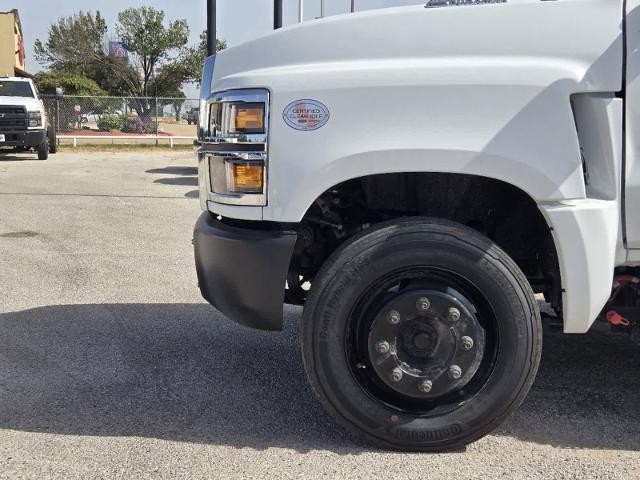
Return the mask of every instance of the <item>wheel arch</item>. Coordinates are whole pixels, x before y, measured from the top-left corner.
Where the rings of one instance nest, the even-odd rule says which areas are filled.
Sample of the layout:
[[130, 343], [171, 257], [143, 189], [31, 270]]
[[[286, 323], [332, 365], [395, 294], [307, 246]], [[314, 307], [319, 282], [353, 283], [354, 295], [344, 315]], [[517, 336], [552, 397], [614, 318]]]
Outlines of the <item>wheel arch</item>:
[[[320, 193], [307, 209], [299, 223], [299, 237], [291, 264], [290, 283], [299, 275], [312, 282], [315, 261], [318, 268], [344, 241], [375, 224], [392, 219], [415, 216], [441, 218], [455, 221], [479, 231], [495, 242], [513, 258], [525, 274], [536, 292], [544, 293], [559, 314], [562, 309], [562, 291], [557, 249], [551, 226], [531, 195], [520, 187], [502, 180], [485, 176], [457, 173], [404, 171], [373, 174], [352, 178], [332, 186]], [[293, 303], [303, 303], [301, 298], [294, 299], [289, 291], [287, 300]]]
[[[274, 186], [279, 192], [271, 192], [269, 205], [263, 209], [263, 219], [273, 221], [300, 222], [313, 204], [323, 193], [340, 184], [372, 176], [391, 174], [439, 174], [462, 175], [492, 179], [517, 188], [535, 201], [553, 201], [568, 198], [583, 198], [585, 193], [580, 163], [567, 162], [551, 174], [532, 162], [485, 151], [449, 149], [408, 149], [399, 150], [364, 150], [358, 153], [336, 159], [323, 165], [312, 174], [303, 163], [291, 166], [298, 182], [287, 181], [282, 187]], [[282, 191], [286, 191], [286, 203], [278, 203], [283, 196]], [[561, 169], [563, 181], [557, 178]], [[424, 170], [421, 165], [429, 167]]]

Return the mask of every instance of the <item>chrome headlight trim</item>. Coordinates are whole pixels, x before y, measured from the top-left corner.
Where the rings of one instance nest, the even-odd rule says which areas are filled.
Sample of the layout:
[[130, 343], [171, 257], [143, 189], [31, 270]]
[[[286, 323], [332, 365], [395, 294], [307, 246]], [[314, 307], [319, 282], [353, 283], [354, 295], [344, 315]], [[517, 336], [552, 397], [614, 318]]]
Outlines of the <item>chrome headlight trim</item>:
[[[268, 140], [270, 113], [269, 108], [270, 104], [269, 91], [265, 89], [245, 89], [241, 90], [229, 90], [215, 93], [207, 100], [206, 107], [206, 127], [202, 133], [203, 135], [202, 142], [211, 144], [224, 143], [235, 143], [239, 144], [252, 143], [262, 143], [266, 145]], [[264, 104], [264, 133], [231, 134], [213, 123], [212, 114], [212, 107], [216, 104], [223, 104], [225, 103], [229, 104], [238, 103], [259, 103]]]
[[[259, 206], [267, 206], [268, 164], [268, 145], [270, 118], [270, 92], [265, 89], [239, 89], [212, 93], [203, 104], [199, 134], [199, 167], [200, 197], [202, 206], [207, 208], [209, 202], [230, 205]], [[214, 190], [213, 185], [222, 179], [215, 177], [216, 173], [221, 174], [220, 163], [231, 159], [246, 160], [258, 160], [264, 163], [263, 189], [262, 193], [219, 193]], [[212, 125], [212, 106], [222, 103], [262, 103], [264, 107], [264, 133], [231, 134], [219, 130], [218, 125]]]
[[[266, 205], [267, 195], [266, 189], [267, 181], [267, 170], [266, 166], [267, 156], [266, 152], [210, 152], [206, 154], [206, 168], [209, 173], [207, 189], [208, 193], [207, 199], [212, 202], [233, 205], [262, 206]], [[220, 192], [224, 188], [216, 188], [216, 183], [226, 184], [227, 182], [224, 174], [227, 162], [232, 162], [235, 160], [248, 162], [251, 161], [261, 162], [264, 166], [264, 172], [263, 189], [261, 193], [242, 193]], [[214, 172], [217, 172], [217, 177], [213, 176]]]

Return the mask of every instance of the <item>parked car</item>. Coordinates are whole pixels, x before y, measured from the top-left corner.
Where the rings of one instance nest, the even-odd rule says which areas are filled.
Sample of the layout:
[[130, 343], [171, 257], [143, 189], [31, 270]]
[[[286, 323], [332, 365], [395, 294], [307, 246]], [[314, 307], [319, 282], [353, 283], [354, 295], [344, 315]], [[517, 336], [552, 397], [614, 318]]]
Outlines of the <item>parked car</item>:
[[190, 109], [187, 115], [187, 121], [189, 125], [193, 125], [191, 124], [197, 125], [199, 121], [200, 109], [197, 107], [195, 107]]

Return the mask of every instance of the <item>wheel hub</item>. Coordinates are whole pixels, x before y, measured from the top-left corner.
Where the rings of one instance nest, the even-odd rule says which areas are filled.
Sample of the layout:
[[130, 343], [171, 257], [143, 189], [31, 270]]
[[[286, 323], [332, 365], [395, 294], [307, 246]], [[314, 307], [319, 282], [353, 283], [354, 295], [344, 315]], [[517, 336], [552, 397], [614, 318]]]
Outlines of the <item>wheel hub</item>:
[[478, 371], [483, 358], [485, 339], [485, 333], [468, 301], [457, 292], [449, 289], [445, 292], [425, 289], [409, 291], [399, 294], [384, 306], [373, 321], [368, 339], [368, 353], [375, 372], [386, 385], [395, 391], [413, 398], [433, 399], [464, 387]]
[[439, 340], [438, 331], [430, 324], [419, 320], [417, 321], [407, 321], [404, 325], [400, 325], [398, 329], [400, 335], [399, 342], [400, 349], [419, 359], [425, 359], [433, 357], [438, 346]]

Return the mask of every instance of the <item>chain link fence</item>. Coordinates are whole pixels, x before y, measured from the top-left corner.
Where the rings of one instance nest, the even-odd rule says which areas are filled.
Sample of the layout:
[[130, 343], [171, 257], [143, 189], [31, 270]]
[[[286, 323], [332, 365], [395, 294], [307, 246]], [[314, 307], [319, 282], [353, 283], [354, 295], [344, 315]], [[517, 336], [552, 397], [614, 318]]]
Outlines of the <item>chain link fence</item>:
[[156, 144], [191, 144], [196, 137], [199, 117], [199, 99], [155, 97], [114, 97], [66, 96], [59, 98], [52, 96], [44, 96], [43, 101], [49, 118], [57, 133], [59, 144], [70, 144], [75, 146], [79, 144], [133, 144], [137, 143]]

